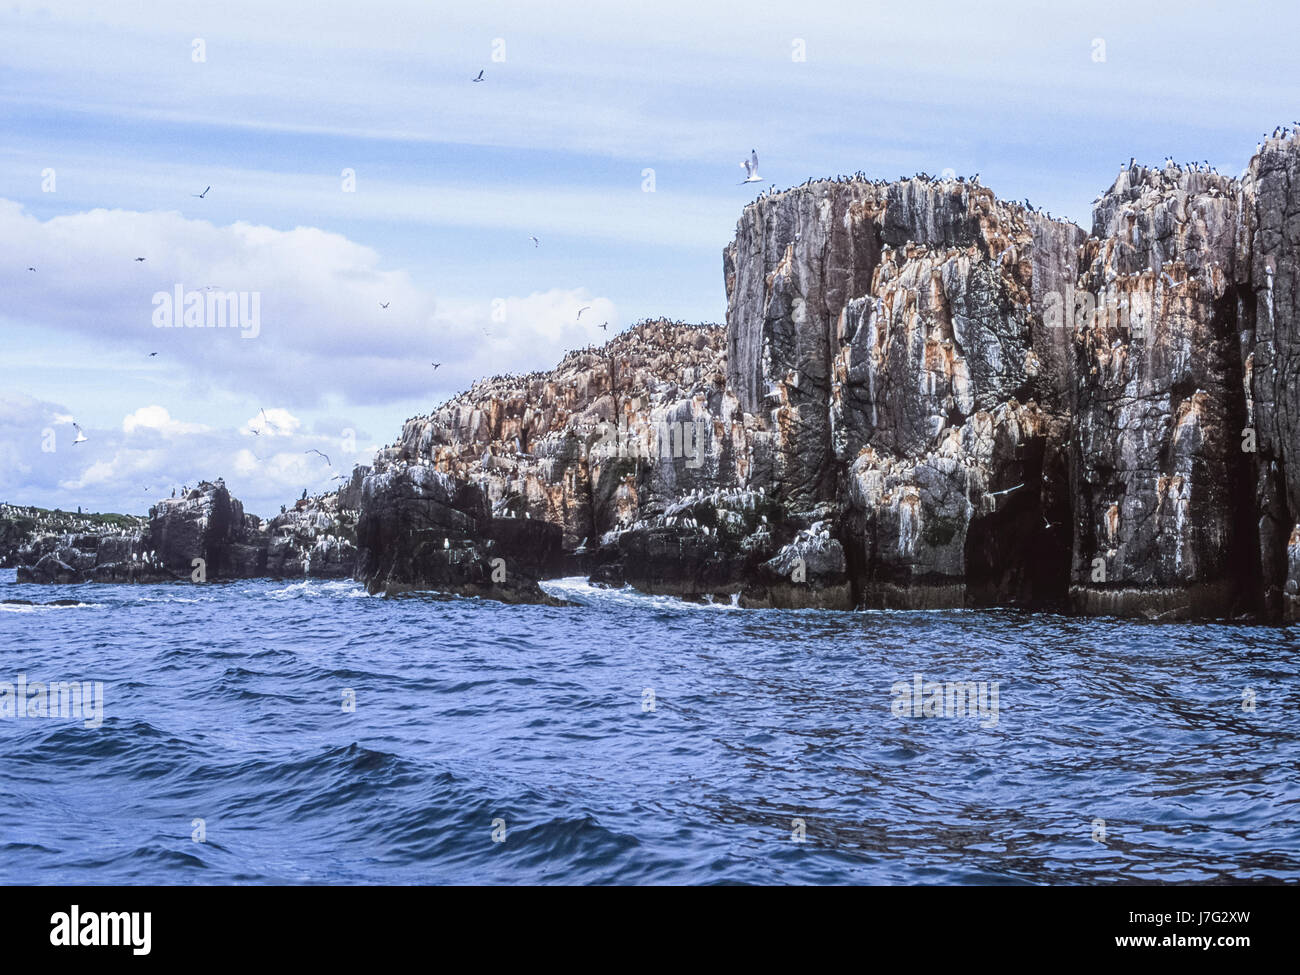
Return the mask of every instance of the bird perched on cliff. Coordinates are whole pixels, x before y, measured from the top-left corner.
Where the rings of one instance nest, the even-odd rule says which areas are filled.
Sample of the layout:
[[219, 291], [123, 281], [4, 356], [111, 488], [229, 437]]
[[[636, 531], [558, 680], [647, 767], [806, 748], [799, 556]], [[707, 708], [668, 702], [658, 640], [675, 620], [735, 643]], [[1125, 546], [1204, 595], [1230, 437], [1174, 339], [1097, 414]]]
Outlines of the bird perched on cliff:
[[746, 172], [746, 177], [741, 184], [747, 183], [760, 182], [761, 178], [758, 173], [758, 163], [756, 150], [751, 150], [751, 155], [750, 159], [741, 161], [740, 165]]
[[477, 76], [471, 79], [472, 82], [482, 82], [485, 80], [484, 75], [484, 71], [485, 70], [481, 69]]

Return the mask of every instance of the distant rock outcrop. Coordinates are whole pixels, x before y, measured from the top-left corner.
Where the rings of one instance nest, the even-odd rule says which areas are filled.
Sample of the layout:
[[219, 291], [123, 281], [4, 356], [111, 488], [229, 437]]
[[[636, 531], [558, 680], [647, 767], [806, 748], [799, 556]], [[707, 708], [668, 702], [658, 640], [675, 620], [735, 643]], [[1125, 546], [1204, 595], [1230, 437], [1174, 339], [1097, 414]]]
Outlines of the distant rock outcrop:
[[351, 576], [354, 569], [356, 512], [340, 507], [340, 493], [300, 501], [269, 523], [243, 512], [242, 504], [232, 496], [221, 479], [186, 490], [181, 497], [161, 500], [150, 509], [148, 520], [134, 518], [135, 526], [124, 528], [118, 519], [99, 523], [95, 531], [61, 531], [66, 525], [47, 520], [32, 526], [12, 556], [18, 567], [17, 581], [37, 583], [215, 581], [255, 577], [324, 578]]

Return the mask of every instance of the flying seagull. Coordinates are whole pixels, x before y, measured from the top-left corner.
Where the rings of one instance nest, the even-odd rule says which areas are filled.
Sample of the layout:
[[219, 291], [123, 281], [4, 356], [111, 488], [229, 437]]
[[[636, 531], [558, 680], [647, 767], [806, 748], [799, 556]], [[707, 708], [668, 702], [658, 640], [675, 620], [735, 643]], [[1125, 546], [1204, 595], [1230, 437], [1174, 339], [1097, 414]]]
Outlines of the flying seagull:
[[36, 272], [37, 268], [29, 266], [27, 269], [30, 272]]
[[201, 198], [205, 198], [207, 193], [210, 191], [211, 188], [209, 184], [202, 193], [198, 194], [191, 194], [192, 197]]
[[325, 459], [328, 465], [332, 467], [332, 463], [329, 458], [329, 457], [320, 451], [315, 449], [309, 449], [303, 453], [315, 453]]
[[[274, 433], [274, 426], [266, 415], [264, 408], [259, 408], [259, 412], [260, 412], [264, 422], [264, 426], [271, 428]], [[250, 428], [251, 432], [255, 435], [261, 435], [262, 431]]]
[[534, 242], [535, 247], [539, 247], [540, 243], [539, 239], [534, 235], [530, 235], [530, 239]]
[[584, 306], [578, 310], [577, 315], [577, 319], [581, 320], [580, 319], [582, 314], [585, 310], [589, 310], [591, 306]]
[[474, 82], [480, 82], [484, 81], [484, 70], [481, 69], [476, 78], [470, 79]]
[[77, 431], [77, 435], [74, 441], [74, 445], [87, 441], [88, 439], [78, 424], [74, 421], [72, 421], [74, 427]]
[[143, 262], [147, 259], [144, 257], [136, 257], [134, 262]]
[[389, 307], [390, 302], [380, 302], [379, 304], [382, 309], [385, 309]]
[[158, 354], [155, 350], [155, 352], [148, 353], [149, 357], [153, 357], [158, 355]]
[[436, 371], [436, 369], [440, 367], [441, 363], [439, 362], [433, 362], [432, 365], [435, 371]]
[[608, 324], [607, 320], [600, 326], [603, 330], [607, 330]]
[[761, 181], [761, 178], [758, 173], [758, 163], [756, 150], [751, 150], [751, 159], [740, 162], [740, 166], [746, 170], [746, 178], [741, 183], [749, 183]]

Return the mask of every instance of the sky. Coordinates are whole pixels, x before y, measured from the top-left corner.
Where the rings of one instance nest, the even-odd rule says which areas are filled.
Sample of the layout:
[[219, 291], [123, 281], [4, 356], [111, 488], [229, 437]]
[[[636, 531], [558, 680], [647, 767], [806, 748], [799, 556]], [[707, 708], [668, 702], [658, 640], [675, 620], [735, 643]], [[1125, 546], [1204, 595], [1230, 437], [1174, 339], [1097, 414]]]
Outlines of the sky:
[[[248, 511], [268, 517], [306, 491], [323, 492], [399, 434], [404, 419], [428, 412], [484, 375], [537, 370], [648, 317], [720, 323], [726, 318], [721, 256], [744, 206], [765, 189], [860, 170], [873, 177], [975, 173], [998, 193], [1090, 226], [1092, 202], [1126, 161], [1204, 160], [1233, 175], [1244, 169], [1262, 134], [1300, 115], [1300, 77], [1292, 57], [1300, 10], [1291, 4], [1084, 4], [1010, 2], [614, 4], [307, 0], [0, 3], [0, 502], [139, 513], [175, 487], [221, 476]], [[244, 300], [244, 327], [184, 327], [186, 300], [201, 322], [214, 321], [213, 295]], [[763, 182], [743, 185], [740, 160], [756, 148]]]

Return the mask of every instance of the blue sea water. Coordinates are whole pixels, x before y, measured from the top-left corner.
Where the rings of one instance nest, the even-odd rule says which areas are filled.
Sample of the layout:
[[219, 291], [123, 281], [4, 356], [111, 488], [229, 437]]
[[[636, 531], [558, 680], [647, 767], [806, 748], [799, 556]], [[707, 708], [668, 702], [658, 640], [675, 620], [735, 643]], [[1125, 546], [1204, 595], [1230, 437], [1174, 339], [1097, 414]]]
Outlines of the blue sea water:
[[[509, 606], [476, 599], [368, 597], [354, 582], [246, 582], [200, 585], [22, 587], [0, 572], [0, 599], [80, 600], [70, 607], [0, 605], [0, 681], [104, 681], [102, 726], [71, 717], [0, 717], [0, 882], [50, 884], [806, 883], [961, 884], [1297, 882], [1300, 878], [1300, 719], [1296, 630], [1236, 625], [1147, 624], [999, 611], [883, 612], [750, 611], [592, 588], [577, 578], [546, 584], [576, 607]], [[998, 681], [998, 717], [895, 716], [893, 686], [922, 681]], [[1246, 688], [1256, 696], [1255, 711], [1242, 709]]]

